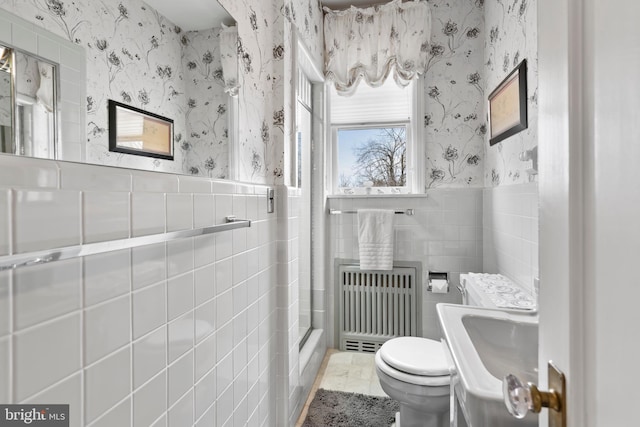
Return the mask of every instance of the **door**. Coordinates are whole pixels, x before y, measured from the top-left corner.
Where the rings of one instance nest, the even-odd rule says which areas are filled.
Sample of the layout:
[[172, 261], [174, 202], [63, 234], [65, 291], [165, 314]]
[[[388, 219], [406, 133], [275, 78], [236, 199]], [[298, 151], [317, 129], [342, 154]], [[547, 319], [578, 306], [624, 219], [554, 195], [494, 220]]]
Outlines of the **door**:
[[[637, 76], [640, 65], [640, 34], [637, 30], [640, 7], [638, 0], [538, 0], [539, 29], [540, 177], [540, 372], [539, 387], [547, 389], [546, 362], [552, 359], [567, 376], [567, 403], [568, 425], [574, 427], [621, 427], [637, 425], [638, 386], [640, 379], [640, 338], [637, 329], [640, 324], [638, 269], [640, 262], [640, 170], [635, 163], [640, 157], [640, 80]], [[546, 427], [546, 409], [539, 424]]]

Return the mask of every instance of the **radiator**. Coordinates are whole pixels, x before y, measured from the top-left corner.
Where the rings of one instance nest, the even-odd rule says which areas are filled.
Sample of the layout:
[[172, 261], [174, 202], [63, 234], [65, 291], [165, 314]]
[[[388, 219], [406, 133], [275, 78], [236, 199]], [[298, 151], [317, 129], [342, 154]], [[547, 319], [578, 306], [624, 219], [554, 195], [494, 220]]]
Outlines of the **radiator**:
[[421, 285], [417, 279], [419, 268], [398, 266], [389, 271], [361, 270], [358, 264], [336, 264], [336, 270], [339, 293], [339, 345], [342, 350], [374, 353], [388, 339], [399, 336], [420, 336], [419, 323]]

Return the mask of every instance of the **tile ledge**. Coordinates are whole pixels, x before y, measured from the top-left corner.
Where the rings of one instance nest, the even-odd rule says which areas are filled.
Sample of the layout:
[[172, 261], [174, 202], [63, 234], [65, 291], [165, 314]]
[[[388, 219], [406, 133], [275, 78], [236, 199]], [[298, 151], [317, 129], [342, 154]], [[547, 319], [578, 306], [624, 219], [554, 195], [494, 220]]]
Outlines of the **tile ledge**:
[[383, 194], [361, 195], [346, 195], [342, 194], [334, 195], [327, 195], [327, 199], [378, 199], [401, 198], [428, 198], [428, 194]]

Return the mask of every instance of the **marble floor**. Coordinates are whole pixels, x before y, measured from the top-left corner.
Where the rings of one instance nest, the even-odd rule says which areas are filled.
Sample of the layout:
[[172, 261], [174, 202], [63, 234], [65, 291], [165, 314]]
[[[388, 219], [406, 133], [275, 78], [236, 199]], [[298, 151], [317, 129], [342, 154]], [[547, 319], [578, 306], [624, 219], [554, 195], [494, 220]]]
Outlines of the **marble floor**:
[[306, 416], [309, 405], [313, 399], [318, 388], [378, 396], [387, 396], [382, 389], [375, 371], [374, 354], [353, 352], [347, 352], [334, 349], [328, 349], [317, 376], [304, 408], [296, 424], [296, 427], [301, 426]]
[[365, 353], [337, 351], [329, 355], [329, 359], [319, 387], [324, 389], [365, 394], [379, 396], [387, 396], [381, 388], [375, 369], [374, 354]]

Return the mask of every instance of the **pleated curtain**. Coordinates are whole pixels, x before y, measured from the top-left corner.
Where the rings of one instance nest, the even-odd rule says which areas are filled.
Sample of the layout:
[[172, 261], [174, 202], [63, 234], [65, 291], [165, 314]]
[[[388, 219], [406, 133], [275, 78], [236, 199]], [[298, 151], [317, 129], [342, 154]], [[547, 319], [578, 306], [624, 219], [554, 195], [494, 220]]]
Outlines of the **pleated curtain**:
[[363, 80], [372, 87], [379, 87], [391, 73], [399, 86], [406, 86], [412, 79], [426, 71], [429, 49], [431, 26], [431, 13], [427, 2], [423, 0], [416, 0], [404, 3], [400, 0], [395, 0], [389, 3], [366, 8], [353, 7], [342, 11], [334, 11], [325, 7], [324, 33], [325, 41], [325, 76], [333, 82], [338, 93], [347, 96], [355, 92], [358, 83]]

